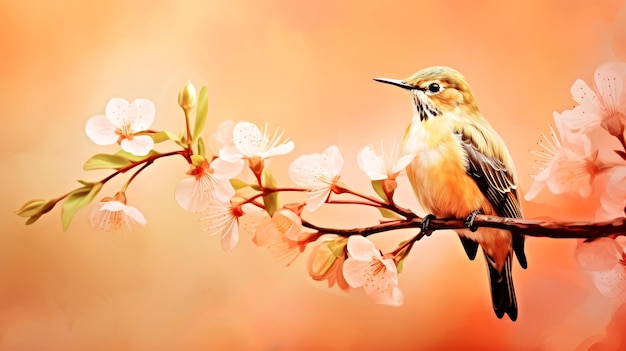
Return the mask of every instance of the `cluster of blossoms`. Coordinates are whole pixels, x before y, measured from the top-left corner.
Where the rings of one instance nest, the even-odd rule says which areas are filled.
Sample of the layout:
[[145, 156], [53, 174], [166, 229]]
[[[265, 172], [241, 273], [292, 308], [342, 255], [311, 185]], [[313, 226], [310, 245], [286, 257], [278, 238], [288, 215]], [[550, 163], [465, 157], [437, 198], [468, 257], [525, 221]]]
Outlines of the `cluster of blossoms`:
[[[310, 276], [316, 281], [327, 281], [329, 287], [336, 286], [345, 291], [360, 287], [376, 303], [398, 306], [403, 303], [403, 295], [398, 286], [399, 267], [413, 245], [413, 241], [402, 242], [393, 252], [382, 253], [367, 236], [375, 232], [359, 235], [313, 225], [303, 218], [303, 212], [314, 212], [324, 204], [341, 203], [333, 199], [335, 194], [351, 195], [355, 200], [340, 202], [376, 207], [387, 217], [394, 212], [406, 215], [408, 211], [396, 206], [393, 201], [397, 177], [412, 160], [414, 155], [401, 154], [399, 145], [394, 145], [390, 153], [377, 152], [370, 146], [363, 148], [356, 157], [358, 165], [369, 177], [379, 197], [372, 197], [353, 191], [339, 180], [344, 161], [338, 146], [329, 146], [323, 152], [299, 156], [289, 165], [288, 174], [297, 187], [279, 188], [267, 165], [267, 160], [293, 152], [294, 143], [285, 139], [282, 130], [273, 131], [246, 121], [235, 122], [230, 120], [222, 122], [211, 136], [211, 150], [207, 152], [201, 135], [207, 113], [206, 87], [197, 94], [194, 85], [188, 83], [179, 95], [179, 104], [185, 113], [186, 130], [177, 135], [170, 132], [150, 129], [155, 119], [155, 105], [147, 99], [137, 99], [131, 102], [120, 98], [111, 99], [105, 109], [105, 114], [91, 117], [86, 124], [86, 135], [97, 145], [119, 145], [120, 150], [113, 154], [97, 154], [85, 163], [84, 169], [113, 169], [114, 173], [99, 182], [80, 182], [83, 186], [61, 197], [50, 200], [32, 200], [17, 213], [28, 218], [29, 225], [63, 199], [63, 224], [66, 229], [74, 213], [93, 200], [107, 181], [137, 167], [126, 183], [114, 195], [102, 198], [91, 210], [88, 219], [93, 228], [108, 231], [125, 230], [148, 222], [139, 209], [127, 203], [127, 189], [138, 174], [159, 158], [178, 155], [187, 160], [188, 168], [174, 190], [175, 200], [183, 210], [200, 215], [207, 233], [220, 237], [223, 250], [231, 251], [240, 240], [240, 233], [246, 233], [256, 245], [267, 248], [289, 265], [311, 244], [312, 248], [307, 264]], [[301, 202], [280, 204], [279, 193], [288, 191], [302, 193]], [[168, 140], [174, 141], [181, 149], [163, 153], [154, 149], [155, 145]], [[194, 108], [197, 112], [193, 129], [189, 117]], [[255, 179], [248, 183], [241, 179]]]
[[[575, 193], [584, 198], [591, 196], [594, 187], [603, 187], [596, 216], [597, 220], [607, 220], [625, 216], [626, 207], [626, 143], [624, 134], [626, 122], [626, 64], [619, 62], [611, 62], [602, 65], [595, 71], [593, 88], [579, 78], [573, 85], [570, 93], [577, 104], [573, 109], [554, 114], [556, 131], [552, 129], [549, 137], [543, 135], [540, 144], [541, 149], [534, 152], [538, 159], [538, 168], [540, 172], [535, 176], [533, 185], [525, 196], [527, 200], [534, 198], [545, 187], [554, 194]], [[575, 252], [579, 262], [584, 269], [591, 272], [595, 285], [602, 294], [608, 297], [615, 297], [626, 301], [626, 240], [621, 236], [580, 242]]]

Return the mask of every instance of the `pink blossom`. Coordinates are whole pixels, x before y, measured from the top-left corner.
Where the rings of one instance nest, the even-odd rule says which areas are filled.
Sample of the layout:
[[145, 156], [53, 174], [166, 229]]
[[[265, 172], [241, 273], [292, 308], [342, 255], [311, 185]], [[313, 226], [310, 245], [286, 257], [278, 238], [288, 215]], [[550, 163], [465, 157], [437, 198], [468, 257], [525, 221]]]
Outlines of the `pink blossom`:
[[386, 154], [382, 150], [380, 154], [376, 153], [371, 146], [366, 146], [358, 152], [357, 161], [359, 168], [365, 172], [371, 180], [395, 179], [401, 171], [405, 169], [411, 162], [415, 156], [414, 154], [402, 154], [400, 151], [400, 147], [398, 144], [394, 144], [390, 152]]
[[608, 238], [602, 238], [594, 240], [590, 242], [581, 242], [576, 250], [576, 255], [579, 262], [584, 269], [590, 271], [594, 284], [600, 293], [604, 296], [612, 298], [617, 298], [626, 302], [626, 238], [622, 237], [616, 239]]
[[337, 181], [343, 165], [343, 159], [339, 150], [336, 146], [330, 146], [322, 154], [316, 154], [302, 155], [292, 162], [289, 168], [289, 175], [293, 182], [308, 189], [308, 197], [306, 203], [306, 210], [313, 211], [319, 208], [328, 198], [331, 192], [331, 188]]
[[288, 208], [282, 208], [277, 211], [270, 217], [265, 218], [256, 229], [252, 240], [256, 245], [269, 248], [276, 255], [278, 259], [286, 261], [288, 267], [304, 250], [307, 244], [318, 236], [308, 233], [302, 233], [302, 222], [299, 214]]
[[619, 62], [609, 62], [599, 66], [594, 75], [594, 85], [592, 90], [583, 80], [577, 79], [571, 89], [572, 97], [579, 105], [574, 108], [573, 113], [567, 114], [564, 120], [566, 126], [576, 132], [580, 132], [585, 133], [598, 126], [601, 126], [615, 136], [623, 135], [626, 118], [624, 113], [626, 110], [626, 91], [624, 88], [624, 82], [626, 78], [626, 64]]
[[229, 180], [237, 175], [243, 170], [243, 160], [237, 160], [234, 162], [228, 162], [216, 157], [210, 164], [205, 159], [200, 166], [191, 166], [191, 169], [186, 173], [190, 176], [182, 179], [176, 186], [175, 195], [176, 200], [180, 207], [187, 211], [197, 213], [205, 210], [213, 199], [226, 203], [235, 195], [235, 191]]
[[218, 235], [221, 240], [221, 244], [224, 251], [228, 252], [232, 250], [239, 240], [239, 221], [241, 217], [247, 214], [259, 213], [263, 213], [262, 209], [250, 203], [243, 204], [237, 204], [232, 201], [229, 203], [222, 203], [216, 200], [211, 200], [204, 212], [203, 220], [209, 235]]
[[[286, 141], [282, 140], [284, 131], [277, 131], [269, 133], [267, 123], [263, 132], [255, 125], [249, 122], [242, 121], [237, 123], [233, 128], [232, 140], [233, 146], [221, 148], [219, 155], [222, 159], [232, 162], [238, 159], [266, 159], [274, 156], [286, 154], [292, 151], [295, 144], [291, 141]], [[231, 142], [227, 136], [221, 136], [222, 141], [225, 145]], [[225, 124], [224, 128], [229, 127]]]
[[534, 182], [525, 197], [526, 200], [532, 200], [546, 185], [552, 193], [557, 194], [577, 192], [583, 197], [589, 196], [592, 191], [592, 183], [596, 175], [607, 169], [607, 165], [598, 158], [598, 150], [592, 149], [591, 142], [585, 134], [579, 133], [572, 133], [565, 128], [563, 115], [554, 113], [554, 118], [559, 138], [552, 127], [549, 138], [542, 134], [542, 140], [538, 144], [542, 149], [532, 152], [538, 157], [537, 168], [540, 172], [534, 177]]
[[120, 143], [122, 149], [134, 155], [141, 156], [147, 155], [154, 146], [154, 140], [148, 135], [136, 135], [137, 133], [148, 130], [154, 120], [155, 114], [155, 106], [150, 100], [144, 99], [137, 99], [130, 103], [124, 99], [120, 98], [112, 98], [106, 106], [105, 115], [98, 115], [89, 119], [86, 126], [86, 132], [89, 138], [95, 143], [99, 145], [108, 145]]
[[135, 225], [144, 226], [147, 222], [143, 214], [136, 208], [126, 204], [126, 197], [124, 193], [118, 192], [113, 198], [109, 197], [103, 198], [91, 211], [88, 218], [90, 224], [93, 228], [108, 231], [126, 230], [130, 229]]
[[347, 283], [354, 288], [363, 287], [364, 291], [374, 302], [394, 306], [400, 306], [403, 302], [403, 295], [398, 286], [398, 274], [396, 265], [393, 258], [383, 256], [373, 243], [364, 237], [360, 236], [352, 236], [348, 239], [347, 250], [350, 256], [345, 262], [343, 266], [343, 274]]

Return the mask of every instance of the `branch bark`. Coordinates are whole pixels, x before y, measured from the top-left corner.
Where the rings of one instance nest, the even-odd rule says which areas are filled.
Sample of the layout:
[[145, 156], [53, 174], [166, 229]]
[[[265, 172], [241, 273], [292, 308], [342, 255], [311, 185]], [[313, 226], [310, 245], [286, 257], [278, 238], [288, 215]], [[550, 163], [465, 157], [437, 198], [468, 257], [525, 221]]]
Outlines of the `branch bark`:
[[[626, 217], [605, 221], [588, 221], [566, 222], [496, 217], [498, 216], [476, 215], [474, 225], [478, 227], [506, 229], [512, 232], [534, 237], [544, 237], [565, 239], [570, 238], [592, 239], [620, 235], [626, 235]], [[374, 226], [349, 229], [337, 229], [320, 227], [306, 221], [302, 221], [304, 226], [324, 234], [334, 234], [342, 236], [360, 235], [365, 236], [392, 230], [414, 228], [421, 228], [422, 218], [417, 218], [387, 221]], [[434, 231], [438, 230], [467, 228], [463, 219], [431, 219], [429, 228]]]

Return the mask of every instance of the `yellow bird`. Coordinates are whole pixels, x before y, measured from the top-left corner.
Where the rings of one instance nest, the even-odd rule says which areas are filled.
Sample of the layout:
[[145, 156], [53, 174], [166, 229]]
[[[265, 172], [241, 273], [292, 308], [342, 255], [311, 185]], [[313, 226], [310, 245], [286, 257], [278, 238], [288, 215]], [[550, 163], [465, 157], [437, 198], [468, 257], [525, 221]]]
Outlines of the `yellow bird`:
[[404, 80], [378, 78], [374, 80], [400, 87], [409, 91], [413, 103], [414, 113], [412, 120], [405, 132], [403, 143], [404, 151], [416, 154], [415, 158], [407, 168], [407, 173], [415, 194], [424, 209], [432, 214], [424, 219], [422, 230], [428, 230], [428, 222], [433, 217], [466, 219], [468, 228], [457, 231], [468, 257], [474, 260], [479, 244], [485, 254], [490, 278], [491, 295], [495, 314], [501, 319], [506, 312], [512, 321], [516, 321], [518, 312], [511, 272], [513, 251], [517, 256], [518, 261], [523, 268], [528, 267], [524, 251], [524, 236], [499, 229], [474, 227], [473, 220], [477, 213], [513, 218], [523, 218], [517, 187], [517, 178], [513, 162], [504, 142], [480, 112], [471, 90], [463, 75], [449, 67], [432, 67], [421, 70]]

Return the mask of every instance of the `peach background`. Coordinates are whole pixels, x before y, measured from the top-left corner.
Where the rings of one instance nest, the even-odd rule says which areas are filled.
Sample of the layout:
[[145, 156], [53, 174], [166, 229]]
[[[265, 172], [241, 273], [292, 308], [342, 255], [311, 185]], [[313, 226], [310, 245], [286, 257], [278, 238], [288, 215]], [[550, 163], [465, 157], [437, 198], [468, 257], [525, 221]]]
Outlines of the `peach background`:
[[[573, 258], [573, 240], [528, 239], [529, 270], [513, 269], [521, 312], [517, 323], [496, 319], [491, 309], [484, 263], [467, 261], [455, 236], [443, 232], [420, 243], [408, 259], [399, 281], [407, 300], [401, 308], [373, 305], [359, 290], [346, 295], [312, 282], [306, 273], [304, 256], [288, 269], [244, 238], [230, 254], [223, 253], [217, 239], [202, 232], [196, 217], [180, 210], [173, 200], [173, 187], [186, 169], [182, 160], [164, 159], [139, 176], [127, 195], [148, 217], [148, 226], [123, 235], [95, 232], [86, 223], [86, 211], [80, 211], [68, 232], [61, 232], [59, 208], [28, 228], [13, 212], [27, 199], [56, 196], [76, 186], [75, 179], [97, 179], [105, 173], [81, 171], [82, 162], [90, 155], [115, 148], [98, 148], [84, 136], [84, 124], [90, 116], [101, 113], [110, 97], [149, 98], [157, 104], [156, 129], [180, 130], [182, 117], [176, 104], [176, 92], [189, 78], [198, 86], [207, 84], [210, 94], [210, 119], [206, 136], [222, 119], [243, 119], [283, 127], [297, 146], [293, 154], [273, 160], [272, 167], [280, 182], [287, 184], [286, 167], [298, 154], [318, 152], [333, 143], [340, 147], [347, 162], [343, 179], [368, 192], [368, 182], [356, 167], [355, 151], [371, 142], [398, 140], [411, 114], [408, 100], [402, 91], [372, 82], [374, 76], [402, 78], [428, 65], [450, 65], [465, 73], [484, 113], [507, 142], [517, 164], [522, 189], [530, 188], [531, 158], [528, 152], [551, 120], [551, 114], [573, 106], [568, 90], [576, 78], [590, 79], [596, 66], [605, 60], [626, 59], [626, 11], [625, 1], [479, 1], [348, 1], [298, 2], [282, 0], [258, 1], [30, 1], [4, 0], [0, 5], [0, 106], [4, 135], [0, 151], [2, 163], [0, 259], [0, 350], [202, 350], [379, 349], [484, 349], [585, 350], [598, 341], [615, 350], [618, 331], [626, 329], [625, 317], [615, 318], [607, 339], [602, 341], [615, 310], [615, 302], [600, 297]], [[540, 203], [524, 203], [528, 217], [549, 216], [561, 219], [587, 219], [594, 213], [595, 201], [543, 196]], [[315, 219], [331, 225], [364, 225], [370, 213], [355, 209], [339, 216], [326, 209]], [[405, 182], [402, 202], [415, 207]], [[121, 182], [114, 182], [102, 195], [114, 194]]]

